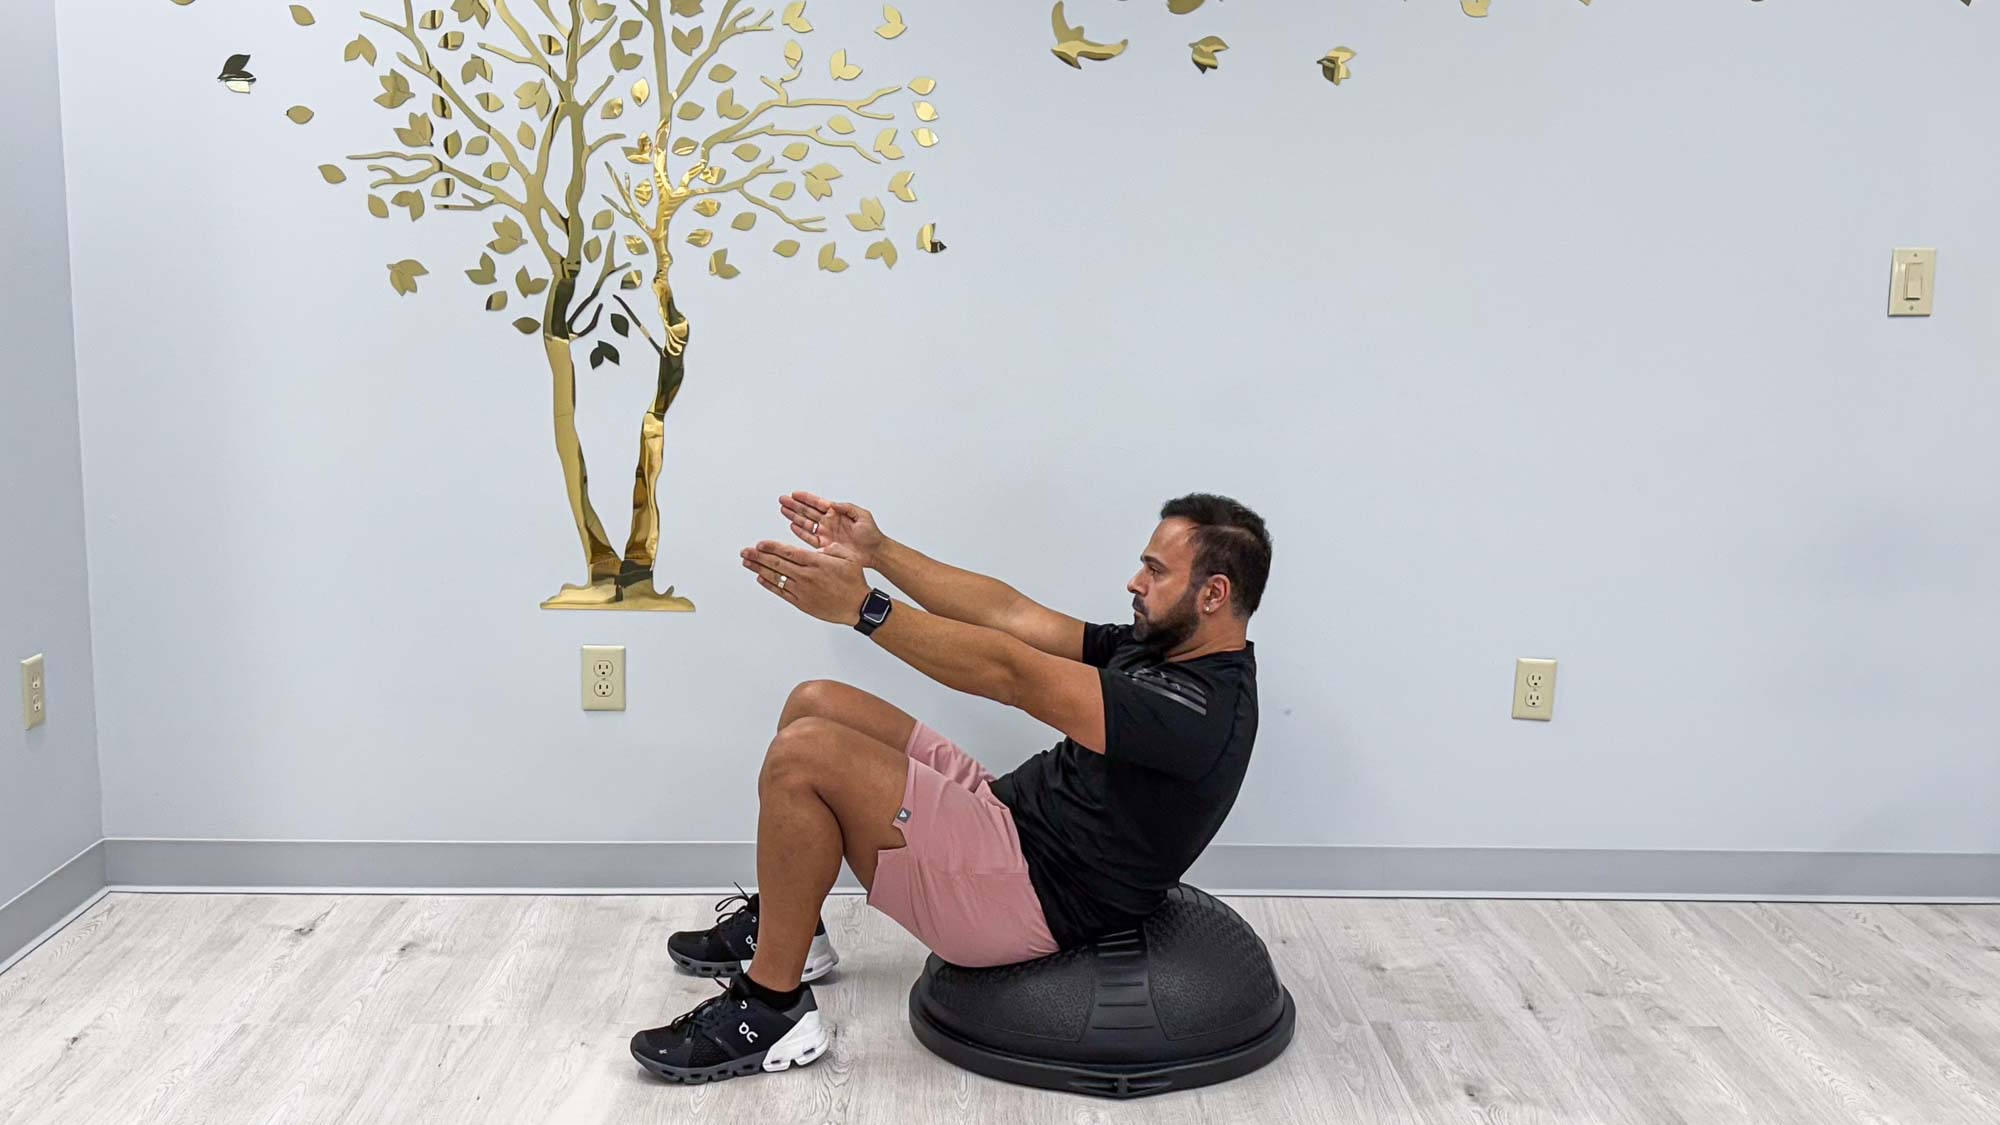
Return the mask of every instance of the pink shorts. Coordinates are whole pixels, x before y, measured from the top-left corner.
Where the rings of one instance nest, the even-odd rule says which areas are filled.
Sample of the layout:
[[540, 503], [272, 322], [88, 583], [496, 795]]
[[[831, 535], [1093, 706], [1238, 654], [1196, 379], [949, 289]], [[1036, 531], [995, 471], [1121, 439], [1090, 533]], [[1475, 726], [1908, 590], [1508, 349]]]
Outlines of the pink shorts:
[[988, 967], [1030, 960], [1058, 951], [1029, 876], [1011, 811], [991, 792], [992, 774], [941, 734], [918, 721], [906, 750], [909, 761], [903, 802], [895, 822], [907, 846], [880, 851], [868, 903], [896, 921], [947, 962], [966, 967]]

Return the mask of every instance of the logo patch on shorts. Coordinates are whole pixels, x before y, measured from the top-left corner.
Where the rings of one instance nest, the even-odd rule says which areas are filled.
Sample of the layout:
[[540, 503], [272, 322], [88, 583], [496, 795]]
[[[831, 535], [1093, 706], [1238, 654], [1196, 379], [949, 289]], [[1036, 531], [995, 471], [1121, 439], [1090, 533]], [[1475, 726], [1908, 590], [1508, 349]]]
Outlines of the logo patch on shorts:
[[896, 816], [896, 820], [900, 823], [909, 821], [911, 814], [907, 808], [901, 808]]

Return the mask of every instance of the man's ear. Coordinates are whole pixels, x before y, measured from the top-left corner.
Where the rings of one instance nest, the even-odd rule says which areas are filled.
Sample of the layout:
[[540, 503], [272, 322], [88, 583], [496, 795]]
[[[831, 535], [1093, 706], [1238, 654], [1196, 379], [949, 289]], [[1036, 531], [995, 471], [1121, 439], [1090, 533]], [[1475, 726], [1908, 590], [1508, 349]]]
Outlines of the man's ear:
[[1219, 612], [1228, 605], [1231, 592], [1229, 579], [1224, 574], [1211, 575], [1204, 585], [1200, 600], [1204, 612]]

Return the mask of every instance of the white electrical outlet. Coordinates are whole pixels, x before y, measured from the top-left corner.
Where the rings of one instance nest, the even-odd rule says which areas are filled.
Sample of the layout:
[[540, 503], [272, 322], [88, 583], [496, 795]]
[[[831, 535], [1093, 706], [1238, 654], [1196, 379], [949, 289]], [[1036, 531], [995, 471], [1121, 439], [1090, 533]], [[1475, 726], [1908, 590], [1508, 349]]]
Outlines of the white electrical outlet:
[[46, 719], [46, 695], [44, 665], [44, 657], [39, 654], [21, 662], [22, 682], [22, 718], [25, 730], [42, 726]]
[[1517, 660], [1512, 714], [1512, 718], [1545, 721], [1552, 720], [1556, 678], [1556, 661], [1552, 659], [1521, 658]]
[[582, 646], [582, 708], [587, 711], [625, 711], [625, 650], [623, 646]]

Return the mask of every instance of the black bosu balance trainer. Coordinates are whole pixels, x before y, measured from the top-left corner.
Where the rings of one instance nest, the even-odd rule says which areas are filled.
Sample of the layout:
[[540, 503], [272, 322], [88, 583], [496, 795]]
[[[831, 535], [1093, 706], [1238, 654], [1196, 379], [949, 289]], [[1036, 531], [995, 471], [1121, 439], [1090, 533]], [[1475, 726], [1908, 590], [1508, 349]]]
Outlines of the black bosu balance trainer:
[[910, 1024], [919, 1041], [936, 1055], [974, 1072], [1014, 1083], [1117, 1098], [1129, 1098], [1217, 1083], [1252, 1072], [1276, 1058], [1292, 1041], [1296, 1012], [1293, 999], [1279, 982], [1263, 940], [1231, 908], [1197, 888], [1181, 885], [1139, 929], [1103, 937], [1091, 945], [1030, 962], [990, 969], [966, 969], [931, 956], [909, 995]]

